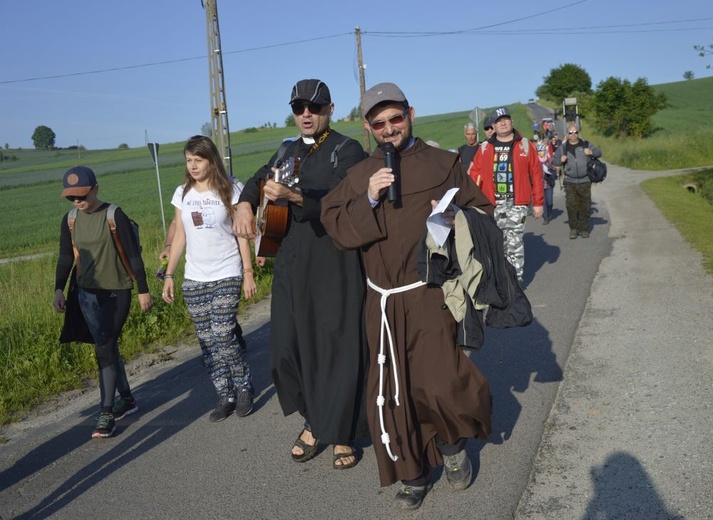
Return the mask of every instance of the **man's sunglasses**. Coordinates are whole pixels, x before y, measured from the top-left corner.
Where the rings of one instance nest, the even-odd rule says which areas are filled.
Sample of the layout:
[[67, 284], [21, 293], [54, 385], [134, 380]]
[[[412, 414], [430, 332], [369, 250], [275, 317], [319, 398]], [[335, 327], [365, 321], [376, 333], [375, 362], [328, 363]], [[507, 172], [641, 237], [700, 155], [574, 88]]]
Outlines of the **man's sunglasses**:
[[313, 102], [309, 102], [307, 103], [294, 103], [291, 105], [292, 113], [295, 115], [300, 115], [304, 113], [305, 108], [312, 114], [317, 115], [321, 114], [322, 110], [325, 105], [321, 105]]
[[373, 121], [369, 123], [372, 129], [379, 131], [385, 128], [387, 122], [392, 125], [396, 125], [404, 122], [409, 111], [408, 108], [401, 113], [393, 116], [385, 120], [379, 120]]
[[484, 130], [488, 131], [493, 130], [493, 127], [491, 126], [487, 126], [489, 127], [484, 127]]
[[578, 131], [568, 131], [568, 134], [578, 134]]
[[65, 198], [71, 202], [82, 202], [86, 200], [87, 199], [87, 195], [83, 196], [68, 196]]

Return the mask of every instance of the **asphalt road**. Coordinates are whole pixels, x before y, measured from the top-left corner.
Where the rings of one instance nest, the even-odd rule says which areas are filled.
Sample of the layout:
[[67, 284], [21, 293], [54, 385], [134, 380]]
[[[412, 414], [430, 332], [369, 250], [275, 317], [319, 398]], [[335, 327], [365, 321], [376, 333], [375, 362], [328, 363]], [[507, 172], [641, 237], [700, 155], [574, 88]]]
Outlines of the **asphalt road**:
[[98, 390], [64, 398], [52, 411], [0, 430], [7, 442], [0, 447], [0, 519], [19, 518], [85, 519], [98, 517], [219, 519], [443, 518], [484, 519], [712, 519], [713, 455], [707, 433], [711, 430], [713, 356], [711, 352], [713, 281], [700, 268], [700, 260], [642, 193], [637, 183], [652, 174], [610, 166], [608, 181], [593, 190], [592, 238], [569, 240], [563, 194], [556, 188], [554, 220], [547, 226], [529, 219], [526, 230], [526, 290], [536, 316], [529, 328], [487, 331], [483, 349], [470, 355], [490, 379], [494, 398], [494, 431], [487, 444], [469, 441], [468, 454], [480, 464], [476, 481], [467, 491], [452, 492], [439, 469], [433, 473], [434, 487], [417, 513], [405, 513], [393, 507], [396, 486], [380, 489], [370, 441], [362, 441], [363, 459], [353, 470], [333, 471], [330, 448], [305, 465], [290, 461], [289, 448], [302, 427], [299, 416], [283, 417], [267, 369], [268, 301], [253, 307], [243, 323], [249, 344], [248, 357], [258, 392], [255, 411], [246, 418], [231, 417], [218, 425], [207, 421], [215, 397], [195, 344], [169, 352], [171, 359], [153, 365], [150, 357], [133, 363], [130, 377], [141, 411], [120, 421], [114, 438], [91, 441]]

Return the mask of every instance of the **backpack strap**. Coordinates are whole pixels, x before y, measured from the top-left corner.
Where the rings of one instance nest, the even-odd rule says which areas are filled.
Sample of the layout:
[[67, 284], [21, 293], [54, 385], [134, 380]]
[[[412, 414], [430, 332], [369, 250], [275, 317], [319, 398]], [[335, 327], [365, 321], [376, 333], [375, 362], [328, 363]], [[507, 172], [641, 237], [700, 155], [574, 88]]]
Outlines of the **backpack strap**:
[[67, 219], [72, 245], [75, 263], [77, 268], [76, 274], [79, 275], [81, 274], [81, 266], [79, 260], [79, 252], [74, 240], [73, 233], [74, 226], [77, 216], [78, 209], [74, 206], [68, 213]]
[[[68, 213], [68, 225], [70, 233], [73, 233], [74, 224], [76, 219], [78, 210], [76, 208], [72, 208]], [[72, 240], [73, 242], [73, 238], [72, 236]]]
[[129, 264], [126, 254], [117, 232], [115, 217], [117, 206], [110, 204], [106, 214], [107, 219], [113, 240], [122, 263], [132, 281], [136, 281], [135, 275]]
[[273, 162], [273, 167], [277, 167], [280, 162], [284, 156], [287, 150], [295, 141], [293, 140], [284, 140], [278, 149], [276, 159], [274, 163]]
[[336, 169], [338, 164], [338, 153], [339, 149], [345, 145], [351, 138], [347, 136], [344, 136], [342, 141], [335, 147], [331, 153], [330, 160], [332, 164], [333, 169]]

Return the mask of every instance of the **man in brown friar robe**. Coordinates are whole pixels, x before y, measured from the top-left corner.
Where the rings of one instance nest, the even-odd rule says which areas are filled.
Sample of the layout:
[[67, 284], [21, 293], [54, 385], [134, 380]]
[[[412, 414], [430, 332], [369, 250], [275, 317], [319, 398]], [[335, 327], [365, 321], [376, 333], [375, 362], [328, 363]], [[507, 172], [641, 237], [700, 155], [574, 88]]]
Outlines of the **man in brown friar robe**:
[[[349, 170], [345, 179], [323, 199], [321, 220], [327, 232], [340, 248], [361, 248], [368, 286], [365, 307], [370, 361], [367, 388], [367, 413], [380, 473], [381, 485], [386, 486], [402, 481], [395, 501], [406, 509], [418, 509], [430, 487], [430, 468], [444, 462], [447, 480], [456, 489], [466, 489], [471, 483], [472, 467], [464, 449], [468, 437], [485, 439], [491, 430], [491, 404], [487, 379], [455, 343], [456, 321], [446, 306], [442, 289], [421, 283], [417, 267], [417, 256], [429, 215], [436, 203], [450, 188], [459, 187], [453, 201], [457, 206], [476, 206], [492, 216], [493, 206], [463, 170], [456, 154], [431, 147], [412, 135], [414, 111], [399, 88], [392, 83], [381, 83], [368, 90], [364, 98], [365, 127], [380, 146], [372, 155]], [[391, 168], [384, 167], [384, 143], [392, 143], [399, 158], [400, 193], [392, 203], [385, 194], [396, 178]]]

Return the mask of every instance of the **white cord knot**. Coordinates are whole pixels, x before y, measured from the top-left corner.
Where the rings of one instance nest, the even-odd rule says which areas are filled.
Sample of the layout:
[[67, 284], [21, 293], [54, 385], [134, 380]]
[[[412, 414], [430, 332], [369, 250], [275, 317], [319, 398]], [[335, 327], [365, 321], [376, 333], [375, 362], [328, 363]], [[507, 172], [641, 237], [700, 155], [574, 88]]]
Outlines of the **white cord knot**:
[[388, 320], [386, 309], [387, 298], [392, 294], [401, 293], [425, 285], [425, 282], [420, 281], [404, 286], [388, 289], [383, 289], [374, 284], [368, 277], [367, 280], [367, 285], [378, 292], [381, 296], [380, 300], [381, 314], [380, 346], [377, 361], [379, 365], [379, 394], [376, 401], [378, 406], [380, 426], [382, 431], [381, 440], [386, 450], [389, 457], [393, 462], [399, 459], [392, 453], [390, 445], [390, 438], [385, 427], [383, 407], [385, 403], [384, 390], [384, 366], [386, 362], [385, 347], [385, 342], [388, 342], [389, 349], [392, 360], [394, 394], [393, 398], [396, 406], [400, 406], [399, 399], [399, 384], [394, 342]]

